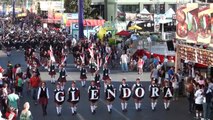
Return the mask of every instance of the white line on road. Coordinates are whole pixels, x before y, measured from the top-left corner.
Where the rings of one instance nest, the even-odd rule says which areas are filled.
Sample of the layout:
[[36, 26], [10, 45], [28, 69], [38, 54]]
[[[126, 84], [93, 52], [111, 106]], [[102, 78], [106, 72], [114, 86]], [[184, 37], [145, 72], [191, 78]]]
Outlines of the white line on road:
[[[116, 112], [126, 120], [131, 120], [129, 118], [124, 115], [118, 110], [114, 107], [111, 108]], [[107, 105], [107, 104], [104, 100], [100, 98], [100, 100], [103, 104]]]
[[81, 120], [85, 120], [83, 116], [81, 114], [77, 113], [77, 117]]

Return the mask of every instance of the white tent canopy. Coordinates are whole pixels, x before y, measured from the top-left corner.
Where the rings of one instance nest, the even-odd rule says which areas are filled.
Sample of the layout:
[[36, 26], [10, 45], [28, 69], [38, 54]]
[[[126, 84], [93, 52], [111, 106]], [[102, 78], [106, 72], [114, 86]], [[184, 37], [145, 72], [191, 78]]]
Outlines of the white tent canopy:
[[175, 12], [171, 7], [169, 10], [165, 12], [166, 19], [167, 18], [171, 18], [172, 20], [172, 16], [176, 13]]
[[150, 13], [145, 7], [141, 12], [140, 10], [140, 14], [150, 14]]

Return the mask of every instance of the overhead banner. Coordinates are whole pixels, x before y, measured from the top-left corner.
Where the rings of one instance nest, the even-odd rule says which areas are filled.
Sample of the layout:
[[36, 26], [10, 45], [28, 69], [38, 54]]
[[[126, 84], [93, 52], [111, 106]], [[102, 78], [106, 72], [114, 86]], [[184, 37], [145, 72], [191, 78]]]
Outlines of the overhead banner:
[[176, 20], [177, 24], [176, 29], [176, 38], [179, 39], [185, 40], [188, 42], [192, 43], [196, 43], [213, 44], [213, 31], [212, 27], [213, 25], [212, 18], [213, 8], [213, 4], [204, 4], [192, 3], [188, 3], [188, 4], [180, 6], [177, 10], [176, 13]]

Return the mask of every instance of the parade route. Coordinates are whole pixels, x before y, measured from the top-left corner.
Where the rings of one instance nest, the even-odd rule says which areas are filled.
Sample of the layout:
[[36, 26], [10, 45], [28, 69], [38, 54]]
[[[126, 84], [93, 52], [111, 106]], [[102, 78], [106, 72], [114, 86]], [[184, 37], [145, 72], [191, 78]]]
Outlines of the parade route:
[[[101, 86], [101, 93], [100, 98], [98, 102], [98, 107], [95, 114], [93, 115], [90, 110], [90, 107], [88, 99], [87, 89], [90, 82], [89, 82], [92, 78], [89, 72], [88, 76], [88, 80], [85, 88], [81, 87], [79, 79], [80, 75], [79, 70], [73, 66], [72, 62], [72, 58], [73, 57], [69, 56], [68, 61], [68, 78], [67, 76], [68, 81], [65, 86], [66, 93], [71, 84], [71, 81], [75, 79], [77, 87], [80, 89], [80, 101], [77, 107], [77, 114], [72, 116], [69, 103], [66, 100], [62, 106], [62, 115], [57, 117], [55, 106], [53, 95], [53, 90], [55, 89], [55, 85], [50, 83], [50, 77], [48, 74], [47, 70], [41, 69], [41, 79], [47, 82], [47, 86], [49, 90], [50, 97], [47, 109], [47, 117], [42, 115], [41, 105], [34, 105], [31, 95], [27, 94], [26, 89], [26, 85], [24, 85], [23, 96], [20, 101], [20, 105], [19, 107], [21, 112], [23, 104], [28, 101], [31, 104], [30, 109], [33, 115], [34, 120], [191, 120], [194, 118], [194, 114], [188, 114], [188, 108], [187, 99], [184, 97], [180, 97], [178, 101], [171, 101], [170, 111], [166, 111], [164, 108], [162, 96], [159, 97], [157, 107], [155, 111], [151, 110], [149, 94], [148, 87], [150, 83], [149, 78], [150, 73], [144, 73], [142, 76], [137, 74], [137, 72], [132, 72], [122, 73], [119, 69], [115, 70], [111, 70], [111, 76], [113, 83], [112, 83], [115, 87], [118, 90], [119, 85], [122, 78], [124, 77], [127, 79], [127, 83], [131, 86], [133, 85], [136, 78], [139, 77], [142, 79], [142, 83], [145, 88], [145, 96], [142, 100], [142, 107], [141, 105], [142, 111], [139, 112], [135, 110], [134, 100], [131, 98], [128, 102], [128, 112], [122, 112], [121, 107], [119, 96], [119, 90], [117, 93], [116, 98], [113, 104], [112, 112], [111, 114], [107, 112], [106, 102], [104, 98], [103, 83], [102, 81]], [[0, 60], [0, 65], [5, 68], [8, 60], [10, 60], [12, 64], [20, 63], [24, 69], [26, 66], [24, 59], [23, 52], [14, 51], [10, 57], [4, 56], [6, 55], [1, 55]], [[67, 100], [67, 95], [65, 99]]]

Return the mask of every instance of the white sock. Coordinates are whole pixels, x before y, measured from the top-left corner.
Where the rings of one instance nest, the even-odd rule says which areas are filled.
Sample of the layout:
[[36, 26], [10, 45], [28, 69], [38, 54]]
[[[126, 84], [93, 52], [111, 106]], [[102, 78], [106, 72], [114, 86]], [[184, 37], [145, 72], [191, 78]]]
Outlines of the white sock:
[[85, 79], [83, 82], [84, 86], [86, 83]]
[[128, 103], [126, 101], [124, 104], [124, 109], [128, 109], [127, 108]]
[[202, 113], [198, 114], [201, 116], [198, 117], [202, 117]]
[[105, 82], [104, 84], [104, 88], [105, 90], [107, 86]]
[[74, 105], [74, 111], [78, 110], [77, 109], [76, 105], [75, 107]]
[[169, 108], [170, 104], [170, 102], [167, 102], [167, 108]]
[[108, 112], [110, 112], [110, 108], [111, 110], [110, 106], [111, 105], [107, 105]]
[[56, 107], [57, 114], [59, 114], [59, 107]]
[[110, 109], [112, 109], [112, 104], [110, 104]]
[[167, 109], [167, 103], [164, 103], [164, 108]]
[[138, 103], [135, 103], [135, 108], [136, 110], [140, 107], [138, 107]]
[[84, 83], [82, 79], [81, 84], [83, 87], [84, 85]]
[[71, 110], [73, 114], [74, 112], [74, 107], [71, 107]]
[[141, 103], [139, 101], [138, 106], [138, 108], [141, 108]]
[[151, 107], [153, 111], [154, 109], [154, 103], [151, 103]]
[[121, 103], [121, 107], [123, 111], [125, 108], [124, 107], [124, 103]]
[[154, 105], [155, 108], [157, 104], [157, 103], [155, 100]]
[[59, 112], [60, 114], [62, 110], [62, 106], [59, 106]]
[[196, 113], [196, 117], [199, 117], [199, 115], [197, 111]]
[[91, 112], [95, 111], [94, 110], [94, 108], [91, 104], [90, 109], [91, 107]]
[[62, 85], [61, 87], [62, 91], [64, 89], [64, 85]]

